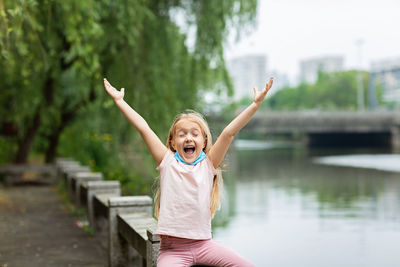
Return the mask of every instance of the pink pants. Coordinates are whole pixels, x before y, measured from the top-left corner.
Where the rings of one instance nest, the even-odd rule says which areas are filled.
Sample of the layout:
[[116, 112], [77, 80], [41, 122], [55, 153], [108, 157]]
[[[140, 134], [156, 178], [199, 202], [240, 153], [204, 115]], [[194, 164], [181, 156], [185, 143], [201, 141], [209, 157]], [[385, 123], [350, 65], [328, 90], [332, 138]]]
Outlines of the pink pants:
[[204, 240], [197, 240], [180, 238], [170, 237], [162, 237], [157, 262], [157, 267], [185, 266], [200, 265], [223, 266], [227, 266], [231, 267], [235, 266], [246, 267], [255, 266], [243, 258], [233, 251], [210, 239]]

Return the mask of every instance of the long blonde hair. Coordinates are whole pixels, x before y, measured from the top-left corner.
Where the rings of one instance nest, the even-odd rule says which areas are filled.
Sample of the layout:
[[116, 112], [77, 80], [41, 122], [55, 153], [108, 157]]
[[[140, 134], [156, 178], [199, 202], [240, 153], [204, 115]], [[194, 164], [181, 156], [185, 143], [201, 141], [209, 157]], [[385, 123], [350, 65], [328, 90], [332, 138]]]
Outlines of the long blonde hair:
[[[175, 153], [176, 151], [173, 147], [171, 143], [174, 137], [176, 130], [176, 124], [183, 119], [187, 119], [199, 124], [203, 135], [205, 139], [205, 146], [203, 150], [205, 154], [208, 154], [212, 146], [212, 138], [211, 133], [209, 127], [207, 123], [201, 114], [195, 111], [191, 110], [187, 110], [187, 111], [178, 115], [175, 119], [169, 131], [168, 138], [167, 137], [166, 147]], [[210, 207], [211, 217], [213, 217], [216, 211], [220, 209], [221, 204], [220, 197], [220, 190], [222, 191], [223, 186], [223, 182], [221, 170], [218, 166], [217, 171], [217, 175], [214, 176], [213, 181], [213, 185], [211, 193]], [[159, 180], [158, 178], [156, 191], [154, 197], [155, 205], [155, 209], [154, 214], [157, 219], [159, 215], [161, 193]]]

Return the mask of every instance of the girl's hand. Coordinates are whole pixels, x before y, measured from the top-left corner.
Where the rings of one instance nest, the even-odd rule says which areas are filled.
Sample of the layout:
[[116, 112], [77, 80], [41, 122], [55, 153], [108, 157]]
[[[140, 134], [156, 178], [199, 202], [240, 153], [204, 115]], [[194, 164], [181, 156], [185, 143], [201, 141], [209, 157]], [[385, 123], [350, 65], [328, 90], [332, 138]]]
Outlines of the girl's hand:
[[263, 90], [259, 91], [256, 89], [258, 88], [254, 88], [254, 101], [257, 105], [257, 106], [261, 105], [261, 104], [270, 88], [272, 87], [273, 81], [273, 77], [271, 77], [269, 81], [266, 85], [266, 86]]
[[115, 88], [104, 78], [104, 86], [109, 95], [112, 97], [114, 101], [120, 100], [123, 99], [124, 95], [124, 88], [121, 89], [121, 91], [119, 91]]

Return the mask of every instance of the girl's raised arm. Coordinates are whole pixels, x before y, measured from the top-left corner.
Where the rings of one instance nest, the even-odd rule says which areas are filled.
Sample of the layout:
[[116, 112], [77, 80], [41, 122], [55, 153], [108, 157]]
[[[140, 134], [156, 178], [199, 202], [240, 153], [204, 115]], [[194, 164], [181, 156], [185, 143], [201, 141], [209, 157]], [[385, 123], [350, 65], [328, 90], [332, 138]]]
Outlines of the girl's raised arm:
[[104, 85], [107, 92], [111, 96], [118, 107], [122, 112], [131, 124], [138, 130], [150, 151], [158, 166], [160, 164], [164, 156], [167, 151], [166, 147], [152, 130], [142, 116], [140, 115], [127, 104], [123, 99], [124, 95], [124, 88], [119, 91], [112, 86], [105, 78], [104, 81]]
[[234, 137], [248, 122], [254, 114], [258, 109], [272, 85], [273, 83], [273, 78], [270, 79], [266, 86], [263, 90], [259, 91], [254, 87], [254, 102], [236, 117], [222, 132], [209, 152], [208, 156], [212, 163], [215, 168], [219, 167], [219, 166], [223, 160], [226, 153]]

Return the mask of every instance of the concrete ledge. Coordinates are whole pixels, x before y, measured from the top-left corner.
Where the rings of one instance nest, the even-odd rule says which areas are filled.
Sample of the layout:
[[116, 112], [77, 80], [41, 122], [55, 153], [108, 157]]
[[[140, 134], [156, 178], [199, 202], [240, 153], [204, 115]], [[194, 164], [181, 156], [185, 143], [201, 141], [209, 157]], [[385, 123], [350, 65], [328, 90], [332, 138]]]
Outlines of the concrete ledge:
[[156, 220], [156, 224], [155, 228], [151, 227], [148, 227], [147, 230], [147, 234], [148, 240], [152, 241], [153, 242], [160, 242], [161, 240], [161, 238], [157, 235], [155, 234], [156, 230], [157, 222]]
[[94, 231], [100, 228], [96, 226], [95, 222], [98, 215], [108, 219], [108, 198], [113, 197], [120, 196], [121, 192], [120, 183], [119, 181], [89, 181], [82, 184], [81, 191], [81, 195], [82, 203], [86, 203], [88, 220], [90, 225]]
[[74, 198], [72, 186], [72, 178], [76, 173], [83, 172], [90, 172], [90, 167], [86, 166], [70, 166], [72, 167], [68, 167], [64, 170], [64, 174], [63, 176], [66, 182], [66, 185], [69, 198], [72, 201], [70, 202], [74, 202]]
[[160, 241], [161, 241], [159, 236], [155, 234], [156, 228], [153, 229], [153, 227], [149, 227], [148, 229], [147, 227], [146, 233], [148, 238], [146, 242], [147, 243], [146, 248], [147, 248], [146, 257], [146, 266], [149, 267], [153, 267], [157, 266], [157, 261], [160, 245]]
[[108, 199], [112, 197], [115, 197], [115, 194], [97, 194], [92, 197], [92, 211], [93, 217], [92, 221], [88, 221], [90, 222], [92, 227], [95, 234], [98, 235], [98, 234], [102, 236], [104, 235], [106, 239], [108, 239], [109, 223], [109, 214]]
[[149, 228], [155, 230], [157, 226], [157, 221], [146, 213], [136, 213], [134, 214], [122, 214], [117, 216], [118, 233], [143, 257], [146, 258], [147, 252], [147, 239], [148, 241], [147, 230]]
[[126, 207], [134, 205], [135, 206], [145, 206], [152, 205], [152, 199], [148, 196], [126, 196], [122, 197], [114, 197], [109, 199], [109, 206], [112, 207]]
[[80, 199], [81, 203], [86, 203], [88, 211], [90, 208], [89, 202], [92, 202], [92, 198], [97, 194], [110, 194], [116, 196], [120, 196], [121, 192], [120, 186], [120, 182], [118, 181], [106, 181], [100, 180], [102, 181], [82, 181], [81, 185], [80, 194]]
[[[81, 186], [83, 182], [94, 181], [100, 181], [104, 178], [103, 177], [102, 173], [86, 172], [79, 172], [74, 175], [73, 174], [71, 184], [73, 193], [75, 194], [75, 203], [79, 208], [81, 205], [81, 193], [80, 195], [81, 190]], [[82, 204], [86, 207], [86, 202]]]
[[116, 196], [113, 194], [96, 194], [95, 196], [94, 194], [93, 202], [95, 215], [99, 215], [108, 218], [109, 213], [108, 212], [109, 205], [108, 204], [108, 199]]
[[58, 180], [65, 179], [64, 174], [65, 170], [69, 168], [74, 167], [81, 166], [80, 163], [79, 163], [75, 161], [69, 161], [67, 162], [61, 162], [56, 164], [57, 174], [57, 178]]
[[[132, 196], [128, 197], [113, 197], [108, 199], [109, 209], [108, 223], [109, 229], [109, 266], [113, 267], [116, 266], [126, 266], [134, 264], [134, 266], [144, 266], [145, 264], [146, 255], [141, 254], [136, 250], [132, 251], [135, 253], [130, 253], [132, 246], [131, 247], [123, 236], [119, 233], [118, 224], [118, 216], [129, 214], [133, 216], [138, 216], [135, 214], [147, 214], [148, 218], [151, 218], [152, 210], [152, 199], [147, 196]], [[129, 228], [125, 223], [125, 229]], [[136, 234], [132, 233], [130, 234], [134, 235]], [[143, 235], [145, 235], [144, 231]]]
[[109, 266], [156, 266], [157, 259], [160, 243], [160, 239], [155, 233], [157, 226], [157, 222], [152, 216], [153, 199], [148, 196], [121, 196], [121, 187], [119, 181], [102, 181], [103, 177], [102, 173], [93, 173], [88, 166], [82, 166], [77, 162], [70, 159], [63, 159], [59, 158], [56, 163], [56, 169], [60, 177], [64, 178], [70, 199], [78, 205], [83, 204], [87, 209], [87, 214], [89, 222], [93, 229], [98, 240], [102, 243], [106, 240], [104, 234], [106, 234], [108, 243], [107, 248], [108, 252]]
[[86, 186], [91, 188], [94, 189], [111, 189], [120, 188], [120, 182], [118, 181], [114, 181], [108, 180], [106, 181], [91, 181], [86, 184]]
[[58, 157], [60, 158], [56, 158], [55, 161], [55, 165], [58, 166], [61, 164], [67, 163], [70, 162], [76, 162], [74, 159], [70, 158], [64, 158]]

